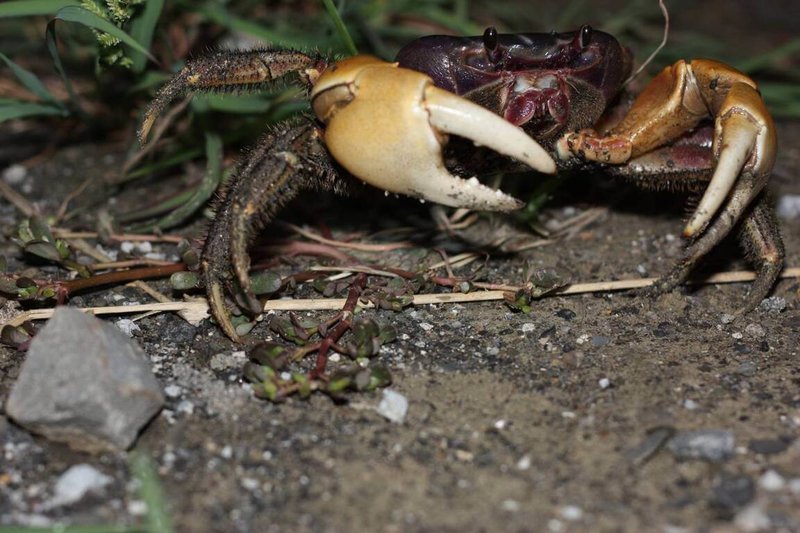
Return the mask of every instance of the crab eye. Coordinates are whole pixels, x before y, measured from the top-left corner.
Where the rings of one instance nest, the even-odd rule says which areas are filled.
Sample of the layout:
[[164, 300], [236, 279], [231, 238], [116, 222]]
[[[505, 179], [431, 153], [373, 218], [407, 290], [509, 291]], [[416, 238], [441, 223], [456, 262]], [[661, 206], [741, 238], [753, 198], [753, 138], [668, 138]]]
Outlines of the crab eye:
[[485, 47], [489, 52], [495, 50], [498, 44], [498, 34], [496, 28], [491, 26], [484, 31], [483, 38], [483, 43]]
[[579, 42], [582, 49], [589, 45], [592, 35], [593, 30], [591, 26], [587, 25], [583, 25], [580, 30], [580, 38]]

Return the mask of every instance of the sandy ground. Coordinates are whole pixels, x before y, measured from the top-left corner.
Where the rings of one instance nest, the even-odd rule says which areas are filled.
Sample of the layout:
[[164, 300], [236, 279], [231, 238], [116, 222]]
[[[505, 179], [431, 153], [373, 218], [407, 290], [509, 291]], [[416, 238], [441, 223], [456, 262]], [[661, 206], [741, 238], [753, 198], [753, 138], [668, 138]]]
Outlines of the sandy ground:
[[[393, 371], [392, 389], [408, 398], [409, 411], [402, 425], [389, 422], [375, 411], [382, 392], [353, 395], [342, 405], [322, 395], [275, 405], [256, 399], [240, 376], [245, 356], [208, 321], [196, 328], [170, 313], [141, 319], [135, 337], [152, 361], [157, 377], [169, 392], [166, 408], [144, 431], [135, 447], [156, 462], [173, 522], [179, 531], [642, 531], [800, 531], [800, 282], [784, 279], [773, 292], [786, 305], [781, 312], [757, 311], [732, 322], [726, 316], [739, 306], [747, 284], [710, 285], [653, 298], [617, 293], [544, 298], [527, 314], [513, 312], [501, 302], [412, 307], [401, 312], [365, 312], [396, 327], [400, 337], [377, 356]], [[681, 203], [594, 176], [581, 176], [560, 190], [545, 214], [560, 220], [593, 207], [607, 207], [607, 214], [568, 240], [515, 255], [492, 255], [483, 276], [494, 282], [520, 282], [524, 264], [553, 269], [571, 281], [597, 281], [657, 276], [680, 256]], [[68, 524], [141, 524], [143, 509], [124, 453], [82, 454], [32, 435], [0, 416], [0, 526]], [[128, 146], [79, 145], [59, 151], [49, 162], [36, 166], [15, 187], [49, 213], [88, 176], [115, 176]], [[333, 202], [306, 197], [297, 204], [295, 223], [326, 223], [337, 235], [407, 224], [431, 225], [426, 206], [376, 195]], [[664, 446], [646, 446], [692, 430], [725, 432], [734, 438], [733, 455], [717, 462], [686, 458]], [[72, 505], [45, 510], [59, 476], [73, 464], [89, 464], [113, 480], [110, 485]], [[775, 196], [800, 195], [799, 124], [780, 123], [782, 148], [773, 179]], [[81, 306], [150, 301], [135, 288], [115, 287], [75, 297], [71, 304]], [[0, 404], [5, 401], [25, 355], [0, 345]], [[704, 273], [746, 268], [736, 245], [729, 242], [704, 263]], [[441, 259], [427, 248], [366, 259], [407, 267]], [[800, 266], [800, 219], [781, 220], [789, 266]], [[739, 40], [747, 2], [736, 2], [718, 15], [731, 19], [716, 32]], [[117, 212], [152, 202], [145, 192], [126, 190], [109, 207]], [[14, 244], [2, 236], [0, 251], [15, 270], [25, 267]], [[93, 186], [76, 201], [78, 205], [107, 197], [109, 189]], [[10, 205], [0, 202], [0, 225], [11, 228], [18, 217]], [[257, 340], [273, 335], [262, 323], [250, 335]], [[688, 10], [679, 14], [687, 24], [703, 14]], [[184, 233], [200, 237], [203, 229], [198, 224]], [[780, 17], [772, 22], [785, 28], [795, 23]], [[154, 251], [174, 255], [173, 249], [156, 245]], [[309, 313], [320, 320], [331, 313]]]
[[[400, 339], [384, 347], [378, 357], [393, 370], [393, 389], [409, 399], [409, 412], [403, 424], [390, 423], [374, 411], [382, 393], [352, 395], [349, 404], [340, 405], [321, 395], [274, 405], [255, 399], [239, 376], [244, 355], [207, 321], [198, 329], [169, 314], [140, 319], [136, 340], [144, 347], [163, 386], [172, 385], [167, 407], [143, 433], [136, 447], [156, 460], [174, 521], [181, 530], [245, 531], [254, 528], [281, 531], [409, 530], [536, 531], [620, 530], [749, 527], [760, 523], [789, 531], [800, 530], [800, 382], [797, 347], [800, 343], [800, 298], [797, 280], [784, 280], [773, 293], [786, 301], [782, 313], [757, 311], [730, 323], [726, 317], [743, 297], [747, 285], [711, 285], [654, 299], [622, 294], [601, 294], [541, 299], [530, 314], [512, 312], [502, 303], [426, 306], [399, 312], [366, 312], [397, 327]], [[489, 261], [486, 278], [499, 282], [518, 282], [524, 261], [581, 281], [634, 278], [661, 273], [679, 255], [680, 210], [662, 209], [663, 197], [587, 176], [560, 193], [547, 214], [562, 218], [593, 205], [608, 207], [607, 216], [563, 243]], [[137, 523], [141, 509], [124, 453], [88, 456], [38, 438], [0, 419], [4, 458], [0, 475], [0, 524], [83, 523]], [[69, 150], [26, 178], [23, 189], [49, 206], [91, 166], [96, 172], [119, 162], [118, 152], [84, 158], [82, 148]], [[719, 462], [685, 459], [663, 448], [644, 455], [640, 448], [654, 431], [671, 432], [726, 430], [735, 438], [735, 454]], [[88, 463], [114, 479], [111, 485], [73, 505], [41, 512], [59, 475], [76, 463]], [[348, 213], [365, 204], [381, 212], [396, 213], [398, 225], [413, 216], [423, 220], [428, 212], [411, 202], [372, 197], [345, 200]], [[774, 181], [777, 196], [800, 193], [798, 151], [783, 150]], [[148, 301], [132, 288], [117, 287], [75, 298], [74, 305]], [[0, 347], [0, 400], [6, 397], [25, 355]], [[800, 265], [800, 220], [782, 220], [789, 266]], [[707, 263], [709, 271], [742, 268], [738, 248], [721, 248]], [[391, 265], [438, 260], [439, 255], [418, 250], [383, 257]], [[800, 134], [797, 125], [782, 125], [784, 140]], [[254, 339], [269, 338], [270, 331], [261, 323], [251, 334]], [[337, 229], [337, 212], [324, 208], [322, 217]], [[360, 222], [343, 217], [342, 231], [357, 228]], [[52, 185], [54, 174], [75, 176]], [[4, 222], [13, 218], [11, 208], [3, 207]]]

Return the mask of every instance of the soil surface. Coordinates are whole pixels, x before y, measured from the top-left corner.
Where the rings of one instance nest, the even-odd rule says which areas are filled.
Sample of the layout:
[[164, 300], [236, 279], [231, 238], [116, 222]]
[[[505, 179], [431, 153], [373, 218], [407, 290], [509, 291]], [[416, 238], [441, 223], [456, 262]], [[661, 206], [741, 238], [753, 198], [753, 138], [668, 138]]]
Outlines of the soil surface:
[[[548, 297], [535, 302], [531, 313], [514, 312], [501, 302], [421, 306], [399, 312], [366, 310], [364, 314], [395, 326], [399, 337], [377, 355], [394, 376], [390, 388], [409, 400], [404, 422], [392, 423], [376, 411], [383, 392], [352, 394], [344, 404], [320, 394], [275, 405], [257, 399], [241, 375], [245, 347], [234, 345], [208, 319], [196, 328], [172, 313], [138, 319], [134, 337], [147, 353], [168, 397], [166, 408], [145, 428], [135, 447], [155, 460], [173, 521], [179, 531], [675, 531], [800, 530], [800, 281], [788, 278], [778, 283], [768, 304], [740, 318], [732, 318], [747, 290], [747, 284], [701, 285], [654, 298], [624, 292]], [[606, 178], [584, 174], [559, 190], [543, 216], [562, 221], [591, 208], [606, 208], [603, 216], [568, 239], [516, 254], [492, 254], [481, 277], [496, 283], [521, 283], [525, 265], [552, 269], [567, 280], [584, 282], [647, 277], [665, 273], [681, 254], [682, 203], [677, 197], [639, 190]], [[142, 524], [144, 511], [125, 453], [83, 454], [30, 434], [0, 415], [0, 526], [71, 524]], [[370, 195], [342, 200], [304, 196], [285, 217], [298, 223], [327, 225], [336, 237], [402, 225], [432, 230], [428, 208], [412, 201]], [[129, 144], [71, 146], [32, 168], [12, 185], [46, 212], [55, 212], [62, 200], [87, 177], [115, 176]], [[56, 481], [72, 464], [89, 464], [114, 481], [74, 504], [49, 508]], [[775, 198], [800, 194], [799, 123], [779, 123], [782, 146], [772, 182]], [[359, 257], [372, 263], [410, 268], [442, 260], [433, 245], [451, 254], [474, 247], [440, 236], [411, 250]], [[709, 447], [719, 435], [733, 438], [732, 454], [702, 460], [666, 442], [695, 430], [707, 439], [695, 447]], [[152, 301], [137, 288], [118, 286], [74, 297], [69, 304], [81, 307]], [[702, 274], [749, 268], [734, 241], [717, 249], [703, 264]], [[26, 355], [0, 345], [0, 404], [4, 403]], [[789, 267], [800, 266], [800, 217], [780, 219]], [[148, 188], [121, 191], [107, 207], [118, 212], [153, 202]], [[0, 251], [13, 271], [29, 266], [5, 236]], [[109, 190], [97, 186], [78, 197], [73, 205], [97, 207]], [[9, 204], [0, 201], [0, 226], [13, 227], [19, 215]], [[249, 334], [248, 343], [275, 338], [264, 321]], [[297, 264], [280, 266], [282, 274], [297, 271], [319, 260], [297, 259]], [[174, 259], [175, 247], [153, 243], [153, 251]], [[200, 222], [180, 234], [203, 237]], [[332, 312], [302, 313], [322, 321]], [[474, 263], [454, 272], [465, 275], [478, 268]], [[301, 285], [298, 297], [319, 296]], [[151, 284], [169, 295], [165, 281]], [[289, 236], [287, 230], [275, 227], [272, 235]]]

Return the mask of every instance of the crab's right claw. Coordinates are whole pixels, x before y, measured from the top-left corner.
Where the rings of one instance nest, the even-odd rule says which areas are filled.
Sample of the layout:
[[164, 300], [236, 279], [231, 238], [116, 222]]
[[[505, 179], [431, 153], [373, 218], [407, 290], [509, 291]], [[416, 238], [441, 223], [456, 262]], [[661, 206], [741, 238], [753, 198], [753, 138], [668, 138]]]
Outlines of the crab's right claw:
[[317, 82], [312, 93], [312, 104], [318, 117], [326, 123], [325, 140], [327, 148], [338, 162], [354, 175], [385, 191], [403, 194], [450, 206], [499, 211], [513, 210], [523, 205], [518, 200], [502, 192], [482, 185], [474, 179], [465, 180], [451, 174], [445, 166], [441, 149], [449, 134], [459, 135], [522, 162], [539, 171], [551, 174], [556, 172], [555, 163], [548, 153], [522, 130], [482, 107], [456, 95], [435, 87], [427, 75], [367, 56], [357, 56], [341, 62], [324, 73]]
[[[756, 88], [746, 83], [734, 83], [720, 107], [715, 120], [714, 148], [717, 162], [711, 181], [684, 230], [684, 236], [691, 237], [702, 232], [727, 199], [728, 203], [724, 208], [728, 215], [737, 218], [766, 185], [775, 161], [777, 145], [774, 123]], [[702, 64], [711, 62], [697, 61]]]

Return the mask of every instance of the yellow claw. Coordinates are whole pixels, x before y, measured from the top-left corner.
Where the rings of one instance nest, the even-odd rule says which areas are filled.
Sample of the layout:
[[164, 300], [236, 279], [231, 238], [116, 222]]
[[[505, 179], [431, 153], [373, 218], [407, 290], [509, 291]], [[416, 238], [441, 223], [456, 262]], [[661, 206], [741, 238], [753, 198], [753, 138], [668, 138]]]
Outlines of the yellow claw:
[[448, 134], [459, 135], [524, 163], [541, 172], [554, 173], [556, 169], [554, 161], [540, 145], [521, 130], [488, 110], [463, 98], [435, 87], [429, 76], [368, 56], [356, 56], [333, 65], [321, 75], [311, 94], [313, 109], [321, 121], [326, 122], [325, 143], [332, 156], [353, 175], [382, 190], [403, 194], [450, 206], [505, 211], [520, 207], [521, 203], [509, 195], [482, 185], [475, 180], [463, 180], [451, 174], [445, 167], [442, 152]]

